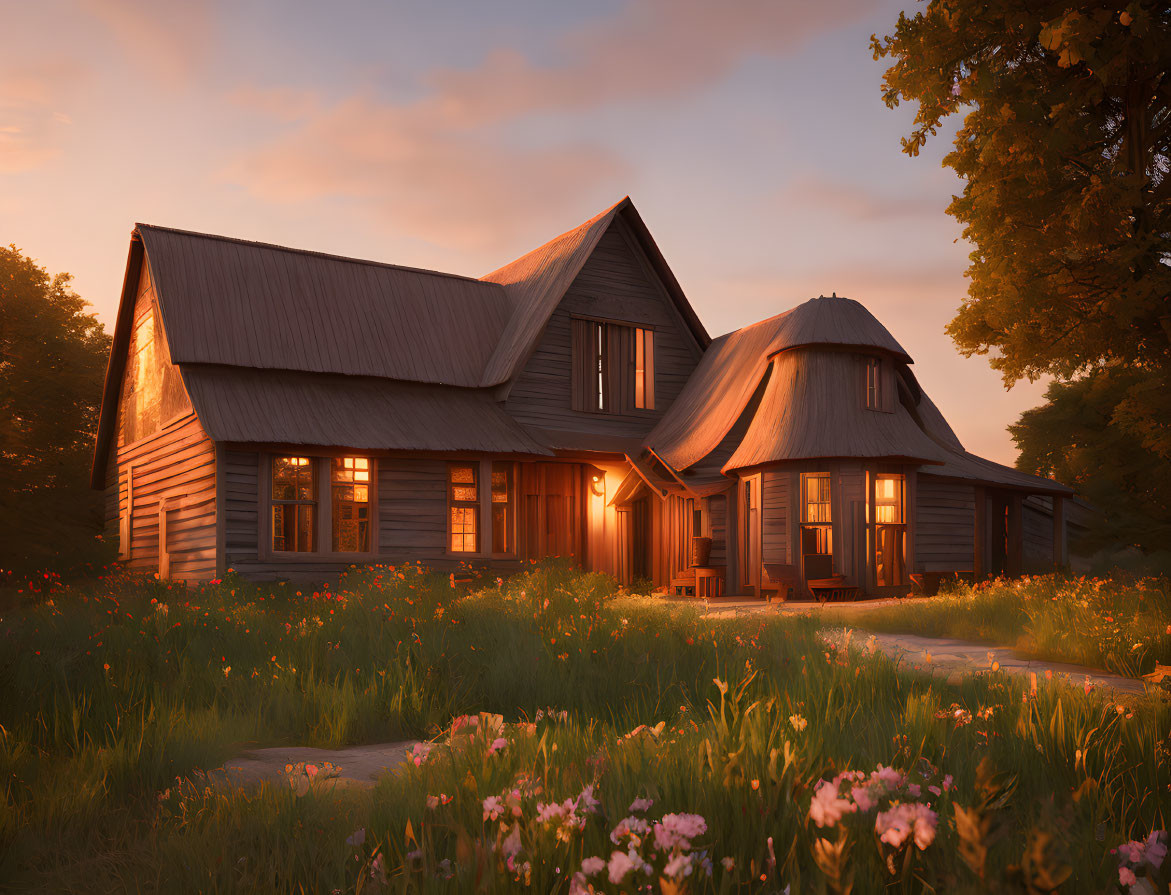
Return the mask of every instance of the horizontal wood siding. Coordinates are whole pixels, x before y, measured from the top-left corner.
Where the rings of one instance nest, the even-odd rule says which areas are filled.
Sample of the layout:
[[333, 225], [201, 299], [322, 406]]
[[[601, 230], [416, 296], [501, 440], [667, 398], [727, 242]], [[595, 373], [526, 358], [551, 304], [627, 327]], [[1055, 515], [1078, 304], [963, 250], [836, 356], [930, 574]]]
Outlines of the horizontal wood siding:
[[447, 515], [447, 465], [444, 460], [383, 460], [378, 466], [379, 487], [380, 553], [392, 562], [417, 561], [432, 562], [446, 559]]
[[[699, 358], [698, 348], [664, 289], [653, 276], [640, 252], [623, 231], [625, 225], [615, 222], [603, 236], [553, 314], [535, 350], [511, 389], [505, 409], [520, 422], [547, 428], [615, 435], [636, 436], [648, 433], [682, 389]], [[616, 414], [574, 411], [571, 339], [572, 319], [576, 316], [594, 317], [646, 326], [654, 329], [655, 410]]]
[[237, 571], [243, 566], [257, 561], [259, 554], [259, 456], [257, 452], [234, 451], [224, 451], [222, 473], [225, 480], [223, 486], [225, 530], [224, 534], [225, 566]]
[[973, 485], [942, 482], [920, 474], [918, 479], [915, 538], [916, 566], [918, 570], [933, 571], [971, 571], [974, 567], [975, 493]]
[[788, 543], [790, 474], [786, 471], [772, 469], [762, 472], [762, 554], [764, 563], [788, 564], [789, 547]]
[[160, 502], [182, 500], [184, 505], [169, 512], [167, 526], [172, 578], [198, 581], [213, 578], [216, 570], [215, 446], [203, 431], [195, 415], [191, 414], [167, 425], [158, 434], [117, 451], [117, 461], [121, 511], [127, 510], [127, 491], [132, 492], [129, 568], [149, 572], [159, 571]]

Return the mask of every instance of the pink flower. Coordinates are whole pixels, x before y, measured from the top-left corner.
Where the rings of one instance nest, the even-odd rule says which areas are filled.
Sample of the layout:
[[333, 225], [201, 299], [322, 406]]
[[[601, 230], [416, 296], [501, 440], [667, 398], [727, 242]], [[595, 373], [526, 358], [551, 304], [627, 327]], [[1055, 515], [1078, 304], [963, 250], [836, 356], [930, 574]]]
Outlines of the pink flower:
[[934, 811], [924, 805], [916, 803], [895, 804], [890, 810], [877, 814], [875, 828], [882, 841], [898, 849], [913, 835], [915, 844], [922, 852], [934, 841], [938, 819]]
[[434, 747], [434, 744], [427, 742], [420, 742], [413, 747], [408, 757], [417, 767], [423, 764]]
[[1119, 881], [1120, 885], [1128, 887], [1135, 885], [1137, 882], [1137, 877], [1129, 867], [1121, 866], [1118, 870]]
[[312, 779], [318, 774], [319, 770], [317, 766], [313, 764], [306, 764], [304, 769], [306, 776]]
[[482, 804], [484, 820], [497, 820], [504, 812], [505, 808], [500, 796], [491, 796], [483, 800]]
[[611, 841], [616, 845], [620, 845], [623, 838], [633, 836], [644, 837], [650, 830], [650, 825], [646, 820], [632, 815], [619, 822], [610, 834]]
[[440, 804], [440, 800], [438, 796], [428, 795], [426, 798], [426, 804], [428, 808], [433, 810], [437, 808]]
[[502, 851], [509, 861], [511, 867], [511, 862], [521, 850], [520, 829], [519, 824], [515, 824], [510, 833], [505, 839], [502, 844]]
[[691, 814], [667, 814], [654, 827], [655, 846], [665, 851], [681, 850], [685, 851], [691, 848], [691, 840], [707, 832], [706, 822], [702, 816]]
[[620, 884], [632, 870], [636, 869], [636, 865], [635, 861], [629, 854], [614, 850], [608, 864], [608, 878], [611, 883]]
[[607, 865], [605, 859], [598, 857], [589, 857], [582, 860], [581, 872], [587, 876], [592, 876], [605, 869]]
[[597, 813], [600, 809], [600, 802], [594, 795], [594, 785], [590, 784], [584, 788], [578, 797], [577, 801], [580, 808], [589, 813]]
[[664, 868], [664, 873], [668, 878], [677, 880], [685, 877], [691, 874], [693, 870], [692, 856], [684, 853], [681, 853], [676, 855], [668, 861]]
[[837, 783], [821, 779], [816, 786], [809, 812], [809, 817], [817, 826], [822, 828], [834, 826], [840, 821], [843, 815], [854, 812], [858, 809], [854, 803], [839, 796]]
[[649, 811], [653, 804], [653, 800], [646, 798], [639, 797], [632, 802], [628, 810], [633, 813]]
[[508, 746], [508, 742], [504, 737], [499, 737], [492, 742], [489, 748], [489, 754], [495, 754]]
[[1156, 831], [1151, 833], [1146, 842], [1146, 860], [1156, 869], [1160, 868], [1168, 852], [1168, 847], [1166, 841], [1166, 831]]
[[850, 795], [859, 811], [866, 812], [877, 806], [877, 802], [871, 795], [868, 789], [864, 787], [853, 787], [850, 792]]

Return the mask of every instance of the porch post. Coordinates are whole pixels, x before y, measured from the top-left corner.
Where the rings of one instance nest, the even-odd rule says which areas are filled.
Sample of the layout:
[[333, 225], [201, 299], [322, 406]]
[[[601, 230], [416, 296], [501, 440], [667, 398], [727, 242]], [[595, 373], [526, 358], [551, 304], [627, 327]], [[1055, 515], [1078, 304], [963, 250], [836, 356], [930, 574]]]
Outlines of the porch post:
[[987, 519], [986, 492], [983, 486], [974, 487], [975, 497], [974, 520], [974, 565], [973, 572], [977, 581], [981, 580], [987, 575], [986, 538]]

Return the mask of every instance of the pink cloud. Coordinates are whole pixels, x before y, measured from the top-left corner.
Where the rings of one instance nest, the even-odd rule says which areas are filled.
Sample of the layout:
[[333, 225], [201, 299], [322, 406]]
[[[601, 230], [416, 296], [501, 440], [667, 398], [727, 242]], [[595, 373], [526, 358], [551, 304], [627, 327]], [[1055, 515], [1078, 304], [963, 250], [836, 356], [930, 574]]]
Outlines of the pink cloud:
[[40, 167], [60, 155], [62, 142], [66, 137], [71, 120], [68, 110], [84, 73], [81, 67], [71, 62], [60, 60], [0, 68], [0, 174], [20, 173]]
[[80, 0], [81, 8], [102, 22], [120, 45], [124, 54], [153, 79], [160, 79], [172, 86], [181, 86], [187, 83], [210, 49], [216, 26], [218, 4], [212, 0]]
[[749, 55], [775, 56], [794, 50], [817, 34], [845, 25], [874, 10], [877, 0], [823, 0], [817, 3], [788, 3], [775, 0], [745, 0], [732, 4], [698, 0], [631, 0], [611, 16], [586, 24], [565, 35], [559, 43], [556, 65], [537, 65], [514, 50], [497, 50], [471, 70], [446, 69], [433, 73], [428, 81], [435, 89], [433, 103], [454, 121], [487, 124], [541, 111], [590, 108], [635, 99], [666, 99], [685, 95], [725, 78]]
[[729, 75], [747, 56], [788, 53], [822, 31], [834, 29], [871, 11], [876, 0], [825, 0], [817, 4], [778, 3], [773, 0], [747, 0], [731, 5], [699, 0], [631, 0], [615, 12], [568, 32], [556, 43], [556, 64], [542, 65], [512, 49], [497, 49], [472, 68], [435, 70], [423, 79], [432, 90], [413, 104], [384, 103], [365, 91], [326, 107], [314, 94], [251, 88], [237, 91], [232, 98], [250, 111], [289, 126], [267, 145], [251, 150], [228, 167], [224, 175], [264, 199], [293, 202], [332, 197], [348, 197], [398, 230], [452, 246], [499, 249], [563, 228], [631, 190], [629, 166], [598, 140], [561, 140], [538, 146], [530, 136], [521, 146], [507, 140], [507, 123], [551, 112], [572, 113], [615, 103], [682, 98]]
[[950, 198], [942, 189], [938, 195], [891, 195], [872, 188], [830, 179], [815, 173], [794, 179], [777, 194], [775, 202], [785, 209], [791, 209], [795, 206], [815, 210], [826, 210], [850, 219], [870, 221], [914, 217], [936, 217], [942, 219]]
[[503, 143], [496, 135], [470, 133], [444, 127], [424, 110], [389, 106], [365, 97], [355, 97], [312, 115], [296, 130], [233, 163], [224, 174], [229, 180], [246, 184], [252, 193], [276, 202], [299, 202], [341, 196], [358, 202], [403, 233], [466, 248], [498, 248], [534, 231], [553, 233], [568, 226], [563, 214], [584, 201], [613, 201], [620, 196], [620, 184], [630, 176], [625, 164], [605, 148], [583, 143], [548, 147], [517, 147]]

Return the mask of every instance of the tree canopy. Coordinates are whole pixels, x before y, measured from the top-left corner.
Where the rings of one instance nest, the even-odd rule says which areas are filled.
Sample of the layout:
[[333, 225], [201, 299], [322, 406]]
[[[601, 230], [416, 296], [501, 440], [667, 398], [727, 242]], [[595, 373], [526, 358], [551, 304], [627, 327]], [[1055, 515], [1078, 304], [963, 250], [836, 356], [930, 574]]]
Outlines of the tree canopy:
[[0, 545], [0, 566], [5, 573], [89, 559], [100, 554], [95, 539], [101, 528], [101, 497], [89, 488], [89, 473], [109, 343], [103, 328], [80, 297], [70, 289], [71, 276], [63, 273], [52, 276], [13, 246], [0, 248]]
[[[1127, 475], [1115, 475], [1112, 490], [1096, 489], [1103, 510], [1140, 507], [1161, 525], [1171, 522], [1171, 506], [1151, 488], [1153, 477], [1171, 475], [1171, 7], [1163, 0], [1125, 2], [1021, 2], [1017, 0], [933, 0], [913, 17], [901, 13], [893, 35], [871, 39], [875, 57], [893, 59], [884, 77], [883, 96], [890, 107], [909, 100], [918, 104], [912, 133], [903, 140], [903, 150], [914, 157], [951, 114], [965, 116], [945, 161], [965, 182], [948, 209], [972, 245], [969, 293], [947, 330], [965, 355], [986, 354], [1009, 386], [1022, 378], [1056, 377], [1047, 406], [1025, 414], [1012, 430], [1022, 453], [1018, 465], [1082, 487], [1127, 444]], [[1079, 417], [1092, 427], [1059, 425]]]

